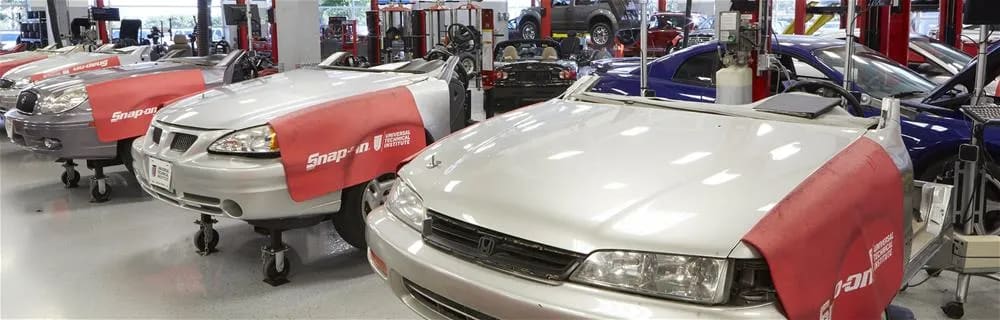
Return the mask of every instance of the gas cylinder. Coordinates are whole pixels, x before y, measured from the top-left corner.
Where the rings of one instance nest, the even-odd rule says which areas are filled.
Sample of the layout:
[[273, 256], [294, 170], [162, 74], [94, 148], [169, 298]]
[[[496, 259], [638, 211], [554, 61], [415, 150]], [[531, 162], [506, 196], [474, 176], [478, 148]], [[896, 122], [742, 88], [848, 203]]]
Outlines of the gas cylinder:
[[748, 104], [752, 102], [752, 70], [745, 65], [736, 64], [720, 69], [716, 74], [716, 103], [721, 104]]

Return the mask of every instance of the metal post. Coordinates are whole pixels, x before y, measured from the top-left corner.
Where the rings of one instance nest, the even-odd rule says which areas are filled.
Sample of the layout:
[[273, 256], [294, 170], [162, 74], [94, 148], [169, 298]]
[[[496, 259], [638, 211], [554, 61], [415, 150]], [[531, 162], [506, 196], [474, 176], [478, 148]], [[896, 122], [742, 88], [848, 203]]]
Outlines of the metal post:
[[979, 105], [981, 99], [984, 95], [984, 91], [987, 63], [987, 53], [988, 31], [989, 26], [985, 25], [980, 25], [979, 45], [978, 52], [978, 60], [975, 85], [975, 95], [972, 100], [972, 105]]
[[[99, 35], [99, 37], [102, 42], [102, 44], [106, 44], [110, 42], [109, 39], [107, 29], [107, 25], [105, 21], [98, 21], [97, 24]], [[104, 0], [96, 0], [95, 5], [98, 8], [104, 8]]]
[[648, 57], [647, 51], [648, 41], [648, 19], [646, 11], [647, 10], [648, 0], [647, 1], [643, 1], [640, 10], [640, 61], [641, 65], [640, 72], [640, 95], [646, 97], [650, 96], [648, 88], [648, 67], [647, 63]]
[[686, 0], [685, 17], [685, 24], [683, 27], [683, 33], [682, 44], [685, 49], [688, 45], [688, 40], [690, 31], [687, 24], [691, 22], [691, 14], [692, 0]]
[[197, 39], [198, 56], [208, 56], [210, 51], [209, 50], [211, 43], [211, 36], [212, 34], [211, 29], [210, 0], [198, 0], [197, 5], [198, 5], [197, 24], [199, 31], [196, 35]]
[[53, 41], [56, 47], [62, 47], [61, 37], [59, 27], [58, 18], [58, 14], [56, 9], [55, 0], [47, 0], [46, 4], [47, 6], [47, 20], [49, 23], [49, 27], [53, 37]]
[[253, 46], [252, 21], [251, 4], [247, 3], [246, 2], [245, 6], [246, 28], [246, 38], [247, 48], [244, 49], [252, 53], [254, 50]]
[[853, 67], [854, 63], [853, 58], [855, 51], [855, 47], [856, 41], [854, 33], [856, 22], [856, 10], [857, 0], [847, 0], [847, 26], [846, 31], [845, 62], [845, 68], [843, 74], [844, 78], [843, 83], [844, 88], [849, 91], [853, 90], [852, 86], [853, 72]]

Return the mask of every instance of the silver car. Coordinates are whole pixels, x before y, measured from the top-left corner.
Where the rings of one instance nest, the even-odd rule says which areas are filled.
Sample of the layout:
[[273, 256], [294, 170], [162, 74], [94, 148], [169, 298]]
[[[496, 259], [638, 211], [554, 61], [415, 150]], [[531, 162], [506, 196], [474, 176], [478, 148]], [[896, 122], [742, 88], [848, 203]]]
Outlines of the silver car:
[[[359, 144], [359, 140], [295, 158], [293, 147], [319, 145], [339, 137], [296, 136], [282, 131], [315, 128], [353, 128], [339, 136], [344, 136], [381, 130], [378, 117], [360, 121], [346, 119], [358, 116], [376, 115], [387, 106], [372, 106], [336, 116], [312, 115], [319, 105], [332, 110], [350, 107], [386, 90], [402, 90], [412, 96], [423, 125], [419, 133], [421, 140], [439, 139], [465, 126], [468, 118], [466, 99], [467, 80], [456, 72], [457, 59], [427, 61], [422, 59], [365, 69], [333, 66], [336, 54], [323, 64], [209, 90], [200, 95], [179, 101], [157, 113], [148, 135], [133, 142], [132, 151], [138, 180], [143, 189], [155, 198], [199, 215], [201, 227], [195, 236], [195, 246], [203, 255], [213, 252], [220, 236], [212, 226], [215, 216], [243, 220], [270, 236], [271, 242], [265, 249], [264, 269], [267, 283], [276, 285], [286, 282], [289, 268], [281, 235], [284, 230], [309, 226], [331, 219], [342, 238], [353, 247], [365, 248], [363, 213], [381, 204], [398, 162], [386, 163], [390, 170], [367, 172], [353, 168], [366, 165], [345, 155], [380, 152], [418, 137], [408, 136], [404, 142], [398, 135], [381, 135]], [[286, 172], [306, 167], [301, 175], [310, 175], [330, 166], [351, 163], [343, 173], [364, 182], [333, 189], [334, 181], [318, 181], [319, 187], [329, 188], [302, 198], [295, 195]], [[299, 115], [300, 123], [275, 123]], [[303, 160], [293, 167], [284, 162]], [[401, 99], [387, 104], [404, 104]]]
[[[204, 57], [171, 58], [156, 62], [142, 63], [41, 80], [20, 92], [15, 109], [6, 113], [8, 136], [13, 143], [36, 153], [56, 158], [63, 163], [64, 171], [60, 178], [67, 188], [75, 188], [80, 180], [74, 160], [86, 160], [89, 168], [94, 169], [97, 182], [90, 185], [91, 196], [96, 203], [110, 200], [111, 188], [104, 180], [103, 167], [124, 164], [131, 172], [132, 166], [130, 147], [133, 139], [145, 133], [148, 122], [132, 135], [126, 134], [117, 139], [101, 139], [98, 134], [100, 125], [95, 125], [95, 117], [89, 89], [98, 84], [113, 84], [117, 88], [128, 90], [127, 95], [139, 102], [163, 98], [160, 88], [186, 84], [174, 83], [156, 83], [156, 78], [143, 77], [143, 75], [164, 74], [181, 71], [201, 71], [200, 76], [192, 80], [209, 88], [248, 79], [247, 56], [243, 51], [238, 50], [226, 55], [216, 55]], [[127, 110], [132, 108], [121, 103], [111, 107]], [[189, 94], [194, 92], [172, 92], [171, 94]]]
[[668, 319], [723, 318], [765, 319], [784, 318], [878, 318], [902, 285], [940, 247], [950, 186], [926, 184], [920, 186], [945, 197], [922, 199], [939, 209], [930, 220], [914, 216], [906, 199], [922, 190], [914, 187], [911, 164], [900, 137], [898, 100], [886, 102], [883, 118], [856, 118], [837, 106], [813, 119], [777, 113], [797, 114], [798, 106], [839, 104], [839, 100], [800, 94], [783, 94], [749, 106], [725, 106], [585, 92], [596, 80], [584, 77], [563, 97], [503, 114], [436, 142], [403, 166], [385, 204], [368, 215], [369, 263], [404, 304], [425, 318], [481, 319], [636, 318]]

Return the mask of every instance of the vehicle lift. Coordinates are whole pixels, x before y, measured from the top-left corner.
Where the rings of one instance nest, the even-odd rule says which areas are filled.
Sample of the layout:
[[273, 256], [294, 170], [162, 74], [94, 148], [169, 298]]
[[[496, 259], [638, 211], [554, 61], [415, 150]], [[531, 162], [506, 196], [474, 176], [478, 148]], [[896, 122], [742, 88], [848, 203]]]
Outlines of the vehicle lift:
[[[422, 55], [428, 53], [429, 49], [438, 46], [445, 48], [453, 54], [461, 58], [460, 65], [468, 69], [470, 83], [475, 83], [476, 88], [483, 88], [484, 80], [492, 74], [493, 66], [493, 47], [495, 43], [493, 32], [493, 10], [481, 7], [472, 3], [472, 1], [449, 1], [456, 3], [463, 3], [454, 8], [447, 6], [448, 1], [433, 1], [430, 7], [420, 10], [422, 19], [422, 28], [428, 32], [422, 34], [423, 40], [420, 44]], [[474, 39], [475, 44], [471, 47], [461, 48], [452, 32], [462, 32], [454, 25], [459, 25], [465, 28], [470, 28], [469, 32], [479, 33], [478, 39]], [[448, 44], [443, 42], [447, 36]], [[473, 77], [476, 72], [479, 76]]]
[[[841, 28], [853, 30], [847, 26], [849, 21], [843, 17], [849, 17], [853, 11], [855, 17], [854, 21], [860, 31], [859, 38], [860, 43], [880, 52], [891, 59], [904, 64], [907, 62], [910, 27], [910, 20], [911, 0], [858, 0], [855, 10], [849, 10], [844, 0], [841, 6], [818, 6], [805, 0], [796, 0], [796, 11], [791, 30], [795, 34], [812, 34], [835, 15], [841, 15]], [[819, 20], [807, 30], [805, 24], [814, 15], [820, 16]]]

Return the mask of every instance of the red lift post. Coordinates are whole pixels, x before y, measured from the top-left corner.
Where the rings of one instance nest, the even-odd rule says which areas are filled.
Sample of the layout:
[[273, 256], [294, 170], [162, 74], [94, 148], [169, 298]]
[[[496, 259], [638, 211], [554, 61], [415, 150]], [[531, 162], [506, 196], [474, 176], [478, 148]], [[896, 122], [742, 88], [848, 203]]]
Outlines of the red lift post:
[[273, 63], [277, 64], [279, 60], [278, 59], [278, 34], [276, 20], [276, 12], [277, 0], [272, 0], [271, 5], [271, 12], [272, 12], [270, 24], [270, 31], [272, 47], [271, 48], [271, 59]]
[[[751, 54], [751, 58], [749, 62], [753, 73], [752, 90], [753, 101], [758, 101], [771, 96], [770, 87], [770, 70], [758, 70], [758, 58], [761, 53], [755, 50]], [[761, 47], [770, 48], [772, 31], [769, 27], [768, 29], [759, 31], [767, 35], [763, 44], [760, 44]], [[760, 10], [753, 10], [751, 22], [756, 23], [761, 23]], [[768, 16], [773, 16], [772, 0], [761, 0], [766, 2], [765, 4]]]
[[806, 9], [807, 5], [807, 0], [795, 0], [795, 13], [793, 21], [794, 34], [801, 35], [805, 33], [805, 23], [807, 22], [805, 18], [807, 16]]
[[[250, 45], [247, 38], [249, 30], [247, 28], [246, 23], [242, 23], [238, 25], [238, 48], [245, 50], [250, 50]], [[247, 5], [247, 0], [237, 0], [236, 3], [238, 5]], [[247, 21], [252, 21], [251, 17], [246, 17]], [[208, 33], [211, 34], [211, 32]]]
[[[98, 29], [99, 37], [103, 44], [110, 43], [108, 33], [107, 26], [105, 21], [98, 21], [97, 24]], [[104, 0], [96, 0], [95, 5], [98, 8], [104, 8]]]
[[658, 12], [666, 12], [667, 10], [667, 0], [658, 0]]
[[964, 46], [961, 37], [962, 28], [960, 27], [963, 23], [963, 13], [962, 13], [964, 2], [963, 0], [939, 0], [939, 23], [938, 38], [941, 42], [955, 47], [960, 49]]
[[552, 29], [551, 24], [552, 20], [551, 16], [552, 4], [552, 0], [541, 0], [542, 7], [542, 11], [540, 24], [540, 32], [539, 39], [548, 39], [552, 38]]

